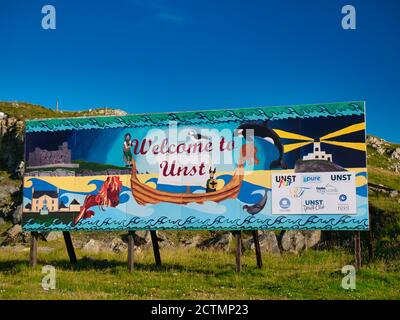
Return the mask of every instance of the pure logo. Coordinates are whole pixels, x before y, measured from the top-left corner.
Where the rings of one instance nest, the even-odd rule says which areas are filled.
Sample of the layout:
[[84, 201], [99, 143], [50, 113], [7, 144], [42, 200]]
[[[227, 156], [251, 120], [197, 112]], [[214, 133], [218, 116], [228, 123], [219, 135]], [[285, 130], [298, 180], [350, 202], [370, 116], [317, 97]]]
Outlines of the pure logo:
[[339, 199], [341, 202], [345, 202], [347, 200], [347, 196], [345, 194], [341, 194], [339, 197]]
[[303, 178], [303, 182], [306, 183], [314, 183], [321, 182], [321, 176], [304, 176]]

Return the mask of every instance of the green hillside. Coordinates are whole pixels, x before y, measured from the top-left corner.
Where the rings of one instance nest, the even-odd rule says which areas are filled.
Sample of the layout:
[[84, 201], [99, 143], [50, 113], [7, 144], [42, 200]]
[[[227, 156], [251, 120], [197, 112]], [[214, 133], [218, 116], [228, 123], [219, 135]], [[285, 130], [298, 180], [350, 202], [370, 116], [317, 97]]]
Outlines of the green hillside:
[[24, 102], [0, 102], [0, 112], [3, 112], [9, 116], [17, 118], [19, 120], [42, 118], [51, 118], [74, 117], [78, 117], [92, 115], [116, 115], [125, 114], [125, 112], [118, 110], [108, 108], [107, 110], [104, 108], [97, 108], [89, 110], [77, 111], [66, 111], [62, 109], [58, 112], [53, 109], [48, 108], [38, 105], [36, 105]]
[[374, 237], [374, 245], [377, 256], [387, 259], [398, 259], [400, 256], [400, 161], [400, 145], [391, 143], [374, 136], [368, 136], [367, 140], [368, 144], [367, 154], [369, 189], [369, 197], [371, 224], [372, 230]]

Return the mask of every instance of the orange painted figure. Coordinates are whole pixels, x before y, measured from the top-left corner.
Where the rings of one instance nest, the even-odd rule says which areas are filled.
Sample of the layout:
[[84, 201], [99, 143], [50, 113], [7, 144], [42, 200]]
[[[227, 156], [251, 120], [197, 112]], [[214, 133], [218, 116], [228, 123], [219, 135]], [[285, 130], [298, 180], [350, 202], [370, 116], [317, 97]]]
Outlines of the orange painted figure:
[[247, 162], [252, 165], [255, 163], [256, 164], [260, 163], [259, 162], [259, 158], [258, 160], [257, 155], [258, 150], [257, 149], [252, 142], [247, 144], [243, 144], [241, 150], [241, 161], [242, 163]]
[[90, 195], [86, 196], [84, 203], [78, 215], [74, 220], [74, 224], [77, 224], [81, 219], [93, 217], [94, 211], [88, 209], [94, 206], [99, 206], [103, 210], [105, 210], [105, 207], [115, 207], [119, 205], [119, 196], [122, 190], [122, 183], [118, 176], [107, 177], [107, 178], [97, 195]]

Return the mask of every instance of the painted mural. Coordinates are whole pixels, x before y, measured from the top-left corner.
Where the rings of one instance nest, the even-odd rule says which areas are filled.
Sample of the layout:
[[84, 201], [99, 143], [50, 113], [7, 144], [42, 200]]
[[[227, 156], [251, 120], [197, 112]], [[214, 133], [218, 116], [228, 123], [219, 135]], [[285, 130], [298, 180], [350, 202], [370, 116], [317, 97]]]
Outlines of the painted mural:
[[[25, 156], [26, 170], [24, 178], [23, 227], [24, 231], [79, 230], [126, 230], [151, 229], [190, 230], [194, 229], [221, 230], [283, 229], [364, 230], [369, 227], [368, 212], [364, 102], [346, 102], [329, 104], [228, 110], [59, 119], [32, 120], [26, 122]], [[305, 187], [307, 173], [319, 177], [315, 183]], [[345, 191], [340, 190], [342, 176], [347, 182]], [[296, 177], [304, 181], [290, 187]], [[304, 210], [289, 208], [295, 202]], [[322, 181], [320, 177], [337, 180], [330, 182]]]

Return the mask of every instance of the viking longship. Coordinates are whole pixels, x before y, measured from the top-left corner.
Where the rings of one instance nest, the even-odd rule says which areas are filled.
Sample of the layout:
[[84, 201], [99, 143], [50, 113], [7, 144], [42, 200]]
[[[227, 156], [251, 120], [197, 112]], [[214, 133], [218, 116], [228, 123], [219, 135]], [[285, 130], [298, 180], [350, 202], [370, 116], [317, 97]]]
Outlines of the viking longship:
[[244, 160], [242, 157], [230, 181], [222, 188], [213, 192], [207, 193], [176, 193], [157, 190], [139, 181], [137, 174], [136, 163], [134, 159], [132, 159], [131, 188], [133, 196], [138, 204], [142, 205], [149, 204], [156, 204], [161, 202], [165, 202], [177, 204], [187, 204], [193, 202], [198, 203], [202, 203], [206, 201], [211, 201], [218, 202], [230, 198], [235, 198], [238, 196], [243, 179], [244, 173]]

